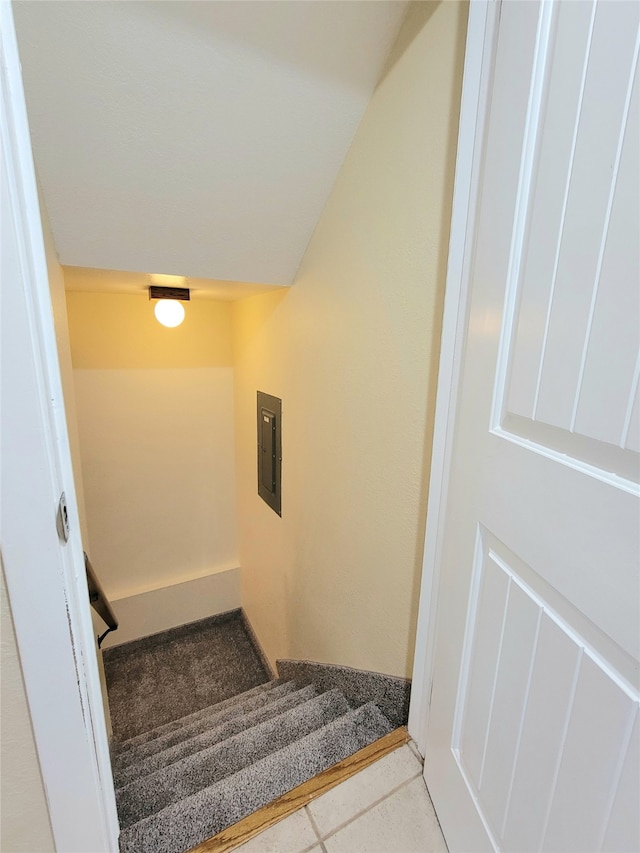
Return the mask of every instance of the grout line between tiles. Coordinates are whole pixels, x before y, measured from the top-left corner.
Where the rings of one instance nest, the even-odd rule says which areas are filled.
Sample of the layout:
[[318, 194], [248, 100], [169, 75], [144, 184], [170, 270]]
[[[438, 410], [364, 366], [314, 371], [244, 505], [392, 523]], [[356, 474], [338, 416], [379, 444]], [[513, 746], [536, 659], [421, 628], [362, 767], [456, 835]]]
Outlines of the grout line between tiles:
[[315, 833], [318, 841], [322, 842], [322, 836], [319, 830], [307, 804], [304, 808], [304, 810]]
[[425, 785], [425, 789], [430, 802], [432, 807], [433, 812], [435, 816], [437, 824], [446, 847], [448, 852], [449, 849], [441, 824], [427, 785], [426, 781], [423, 776], [423, 781]]
[[410, 739], [407, 744], [412, 751], [416, 758], [417, 758], [421, 765], [424, 765], [424, 759], [421, 755], [414, 740]]
[[[298, 853], [310, 853], [310, 851], [316, 850], [317, 846], [321, 842], [319, 838], [315, 840], [310, 844]], [[261, 836], [259, 835], [255, 837], [259, 838]], [[295, 811], [294, 813], [291, 814], [295, 814]]]
[[347, 826], [367, 813], [376, 807], [385, 800], [416, 779], [421, 777], [421, 772], [417, 773], [389, 791], [384, 795], [359, 812], [354, 815], [348, 820], [333, 829], [328, 833], [321, 837], [321, 841], [325, 841], [332, 837]]

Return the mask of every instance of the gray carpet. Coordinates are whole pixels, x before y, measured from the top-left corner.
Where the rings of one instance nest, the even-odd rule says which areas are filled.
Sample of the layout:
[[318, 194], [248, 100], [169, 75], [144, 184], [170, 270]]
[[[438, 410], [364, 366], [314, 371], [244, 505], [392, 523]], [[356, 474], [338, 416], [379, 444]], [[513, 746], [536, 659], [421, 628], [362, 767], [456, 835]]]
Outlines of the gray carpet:
[[338, 688], [357, 705], [373, 700], [396, 728], [407, 724], [411, 689], [410, 680], [399, 677], [344, 666], [307, 661], [284, 659], [276, 662], [279, 677], [284, 680], [294, 680], [300, 683], [312, 683], [324, 690]]
[[104, 662], [114, 740], [125, 740], [237, 695], [269, 680], [271, 676], [264, 664], [260, 652], [246, 626], [240, 609], [104, 650]]
[[104, 657], [113, 726], [112, 763], [119, 820], [121, 853], [183, 853], [384, 735], [404, 721], [408, 684], [401, 679], [305, 662], [279, 661], [281, 680], [273, 679], [255, 638], [242, 613], [238, 610], [106, 650]]
[[186, 718], [184, 726], [164, 726], [115, 747], [114, 762], [117, 806], [121, 825], [120, 853], [183, 853], [391, 731], [393, 726], [372, 701], [354, 708], [338, 689], [322, 692], [312, 685], [301, 687], [293, 683], [273, 682]]

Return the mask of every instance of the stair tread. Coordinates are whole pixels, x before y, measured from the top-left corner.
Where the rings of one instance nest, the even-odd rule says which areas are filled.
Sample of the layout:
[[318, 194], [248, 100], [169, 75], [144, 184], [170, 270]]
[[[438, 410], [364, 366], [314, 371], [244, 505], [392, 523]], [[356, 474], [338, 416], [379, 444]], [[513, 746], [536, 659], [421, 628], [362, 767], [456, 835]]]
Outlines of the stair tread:
[[126, 828], [137, 821], [229, 776], [325, 726], [349, 713], [351, 706], [340, 690], [334, 689], [310, 698], [301, 704], [285, 710], [276, 716], [240, 731], [223, 741], [176, 761], [122, 787], [116, 791], [116, 796], [121, 828]]
[[121, 853], [182, 853], [322, 771], [391, 731], [393, 726], [372, 701], [344, 714], [336, 719], [211, 785], [167, 806], [149, 817], [145, 817], [122, 831], [120, 838]]
[[[226, 703], [223, 708], [215, 705], [201, 711], [183, 718], [171, 728], [163, 731], [154, 730], [155, 736], [143, 742], [131, 746], [125, 751], [118, 753], [113, 759], [113, 766], [116, 773], [147, 757], [181, 742], [216, 725], [260, 707], [264, 707], [297, 690], [299, 686], [293, 682], [275, 685], [271, 690], [258, 693], [245, 698], [239, 698], [237, 703]], [[245, 693], [239, 696], [245, 697]]]
[[293, 682], [284, 682], [278, 679], [274, 679], [258, 685], [248, 690], [230, 697], [217, 703], [208, 705], [189, 714], [168, 722], [135, 736], [122, 741], [117, 741], [112, 744], [113, 754], [116, 758], [130, 749], [180, 727], [187, 721], [197, 719], [202, 716], [209, 714], [216, 710], [221, 712], [245, 701], [250, 701], [279, 687]]
[[307, 685], [301, 689], [281, 695], [276, 701], [270, 702], [243, 714], [220, 722], [203, 731], [199, 731], [179, 742], [153, 753], [114, 773], [116, 788], [122, 787], [140, 778], [144, 777], [180, 760], [220, 743], [238, 733], [281, 714], [285, 711], [300, 705], [318, 694], [317, 688], [313, 685]]

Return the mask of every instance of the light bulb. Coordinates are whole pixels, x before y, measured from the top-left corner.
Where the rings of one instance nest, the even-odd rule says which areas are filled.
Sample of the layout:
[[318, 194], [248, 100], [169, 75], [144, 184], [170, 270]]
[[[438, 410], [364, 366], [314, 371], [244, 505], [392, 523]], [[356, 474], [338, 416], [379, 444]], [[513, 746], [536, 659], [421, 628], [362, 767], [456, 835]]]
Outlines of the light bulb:
[[185, 315], [185, 310], [180, 301], [169, 299], [161, 299], [155, 304], [154, 311], [157, 320], [163, 325], [170, 328], [178, 326], [183, 322]]

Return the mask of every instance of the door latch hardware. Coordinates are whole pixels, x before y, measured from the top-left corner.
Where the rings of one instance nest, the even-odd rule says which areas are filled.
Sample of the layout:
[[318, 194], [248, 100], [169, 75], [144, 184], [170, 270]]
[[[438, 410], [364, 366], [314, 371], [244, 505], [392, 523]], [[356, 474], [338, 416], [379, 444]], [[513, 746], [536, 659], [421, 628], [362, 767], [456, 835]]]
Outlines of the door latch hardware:
[[57, 517], [57, 529], [60, 537], [64, 542], [68, 542], [70, 531], [67, 506], [65, 493], [63, 491], [59, 501]]

